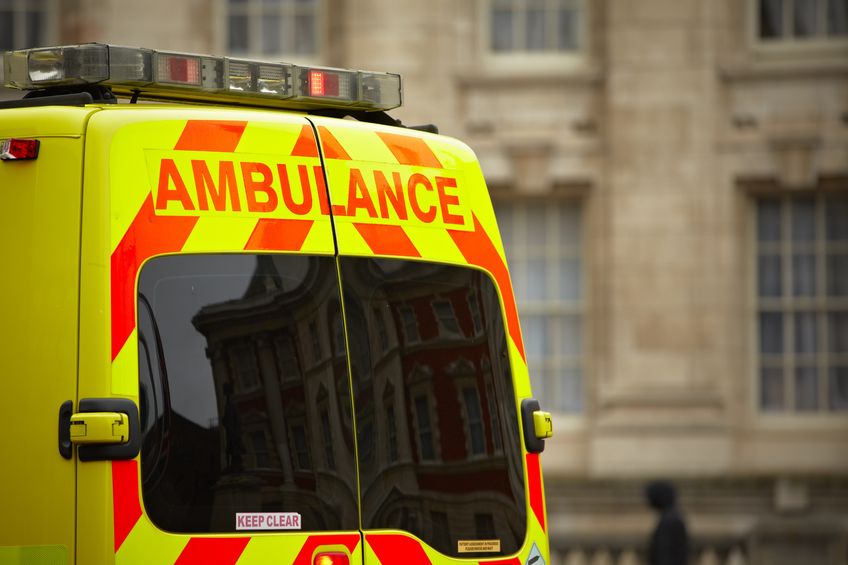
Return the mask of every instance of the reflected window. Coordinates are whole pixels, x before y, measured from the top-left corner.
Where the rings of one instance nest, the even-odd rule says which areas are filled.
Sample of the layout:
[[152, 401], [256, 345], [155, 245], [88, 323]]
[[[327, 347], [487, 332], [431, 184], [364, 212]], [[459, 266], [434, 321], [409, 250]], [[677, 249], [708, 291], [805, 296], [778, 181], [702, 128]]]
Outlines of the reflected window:
[[328, 470], [335, 470], [335, 460], [334, 449], [328, 411], [325, 409], [321, 411], [321, 420], [322, 436], [324, 447], [325, 464]]
[[489, 413], [490, 424], [492, 431], [492, 437], [495, 451], [499, 451], [502, 449], [502, 445], [498, 409], [495, 399], [496, 398], [494, 389], [491, 383], [487, 383], [486, 388], [487, 405]]
[[334, 334], [334, 354], [337, 356], [343, 356], [345, 353], [345, 340], [343, 322], [340, 314], [337, 314], [334, 318], [333, 322]]
[[[501, 553], [461, 554], [476, 560], [514, 554], [524, 542], [527, 518], [524, 485], [524, 464], [501, 300], [491, 279], [480, 270], [414, 261], [341, 257], [339, 262], [346, 312], [388, 308], [407, 337], [395, 345], [391, 355], [353, 357], [353, 351], [368, 352], [372, 349], [351, 343], [351, 362], [357, 430], [374, 427], [373, 436], [388, 442], [387, 457], [360, 458], [360, 484], [362, 494], [362, 522], [365, 530], [398, 529], [411, 533], [446, 556], [459, 557], [457, 541], [478, 539], [475, 516], [483, 499], [501, 519], [488, 525], [501, 541]], [[379, 340], [378, 316], [367, 316], [349, 336], [366, 344]], [[479, 309], [480, 333], [473, 335], [470, 309], [465, 306], [468, 296], [475, 296]], [[437, 339], [441, 320], [453, 320], [458, 333], [450, 339]], [[503, 450], [487, 450], [495, 443], [495, 426]], [[411, 460], [399, 466], [393, 462], [408, 452]], [[498, 407], [500, 418], [487, 415], [489, 405]], [[493, 383], [484, 401], [482, 383]], [[408, 340], [420, 330], [424, 340]]]
[[376, 325], [380, 348], [381, 353], [389, 349], [389, 341], [385, 318], [383, 316], [382, 309], [376, 306], [373, 310], [374, 318]]
[[483, 329], [483, 322], [477, 294], [472, 292], [468, 297], [468, 304], [471, 315], [474, 335], [478, 335]]
[[386, 423], [388, 446], [388, 458], [390, 462], [396, 462], [398, 458], [397, 430], [394, 409], [393, 405], [389, 404], [386, 409]]
[[[139, 275], [138, 300], [139, 383], [142, 415], [141, 488], [145, 510], [157, 528], [176, 533], [236, 532], [236, 512], [299, 512], [304, 530], [321, 531], [357, 530], [359, 521], [353, 440], [348, 426], [334, 430], [325, 425], [328, 421], [345, 421], [338, 408], [349, 401], [349, 380], [334, 380], [331, 367], [304, 372], [296, 361], [290, 336], [307, 334], [310, 322], [340, 300], [337, 271], [334, 258], [272, 255], [211, 254], [158, 256], [144, 264]], [[316, 479], [309, 446], [330, 443], [336, 451], [336, 476], [330, 485]], [[306, 402], [323, 386], [324, 402]], [[317, 336], [329, 344], [330, 335]], [[339, 360], [346, 375], [345, 357]], [[329, 330], [315, 326], [315, 333]]]
[[304, 424], [299, 422], [290, 425], [291, 438], [295, 454], [294, 460], [296, 469], [301, 470], [307, 470], [311, 469], [311, 463], [305, 426]]
[[485, 449], [484, 431], [479, 396], [476, 388], [472, 387], [463, 388], [463, 395], [468, 421], [468, 430], [471, 446], [471, 455], [477, 455], [484, 453]]
[[809, 413], [848, 410], [848, 291], [848, 196], [834, 194], [803, 196], [765, 197], [756, 199], [756, 284], [758, 309], [756, 323], [758, 342], [760, 406], [763, 411]]
[[323, 353], [322, 352], [321, 341], [317, 323], [314, 319], [310, 321], [308, 326], [309, 332], [313, 363], [317, 364], [321, 361]]
[[435, 460], [433, 444], [433, 437], [431, 425], [429, 404], [426, 396], [419, 394], [414, 400], [417, 423], [419, 443], [419, 455], [422, 460], [428, 461]]
[[462, 337], [462, 334], [457, 317], [452, 304], [449, 300], [438, 300], [433, 303], [433, 308], [438, 321], [440, 334], [446, 337]]
[[282, 381], [288, 381], [297, 379], [301, 373], [298, 363], [292, 339], [289, 335], [275, 339], [275, 347], [280, 375]]
[[403, 328], [407, 343], [410, 344], [418, 343], [420, 340], [417, 318], [414, 309], [409, 306], [401, 306], [399, 310], [403, 324]]
[[231, 361], [233, 365], [234, 375], [233, 375], [238, 387], [243, 391], [249, 391], [258, 388], [260, 384], [259, 370], [255, 353], [251, 343], [236, 345], [231, 351]]

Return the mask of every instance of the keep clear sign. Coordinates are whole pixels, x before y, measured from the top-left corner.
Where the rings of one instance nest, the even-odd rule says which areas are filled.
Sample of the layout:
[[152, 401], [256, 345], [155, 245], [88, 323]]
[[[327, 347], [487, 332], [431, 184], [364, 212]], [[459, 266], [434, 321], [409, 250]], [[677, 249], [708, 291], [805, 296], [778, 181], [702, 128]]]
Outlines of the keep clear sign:
[[236, 530], [301, 530], [301, 514], [294, 512], [258, 512], [256, 513], [236, 513]]

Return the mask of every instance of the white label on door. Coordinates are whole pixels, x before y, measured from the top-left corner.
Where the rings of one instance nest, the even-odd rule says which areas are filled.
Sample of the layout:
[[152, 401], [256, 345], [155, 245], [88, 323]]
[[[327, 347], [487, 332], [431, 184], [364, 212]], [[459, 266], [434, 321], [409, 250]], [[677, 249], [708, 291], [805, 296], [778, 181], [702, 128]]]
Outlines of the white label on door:
[[236, 530], [301, 530], [301, 514], [294, 512], [257, 512], [255, 513], [236, 513]]

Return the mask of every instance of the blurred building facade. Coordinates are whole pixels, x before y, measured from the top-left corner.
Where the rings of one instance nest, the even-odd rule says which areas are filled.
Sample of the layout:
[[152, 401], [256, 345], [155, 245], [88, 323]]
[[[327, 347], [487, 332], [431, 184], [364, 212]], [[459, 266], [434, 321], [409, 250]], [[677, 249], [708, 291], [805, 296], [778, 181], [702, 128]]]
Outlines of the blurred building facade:
[[614, 563], [635, 561], [653, 524], [640, 490], [646, 480], [662, 476], [677, 482], [699, 563], [848, 563], [848, 4], [843, 0], [432, 0], [428, 2], [373, 0], [190, 0], [186, 1], [0, 0], [0, 48], [93, 41], [197, 52], [228, 53], [300, 62], [400, 72], [405, 80], [405, 106], [391, 114], [409, 124], [432, 123], [476, 149], [496, 201], [518, 297], [535, 394], [556, 414], [556, 434], [543, 456], [554, 563]]

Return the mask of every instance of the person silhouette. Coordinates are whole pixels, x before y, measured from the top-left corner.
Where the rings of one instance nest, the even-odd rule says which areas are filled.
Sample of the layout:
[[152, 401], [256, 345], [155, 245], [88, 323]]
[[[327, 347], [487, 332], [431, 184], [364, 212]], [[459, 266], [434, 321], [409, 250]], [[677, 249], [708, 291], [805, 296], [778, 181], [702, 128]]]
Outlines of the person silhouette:
[[668, 481], [653, 481], [645, 487], [645, 496], [650, 507], [657, 511], [659, 519], [651, 537], [648, 547], [648, 565], [688, 565], [688, 536], [685, 522], [676, 505], [676, 492], [674, 486]]

